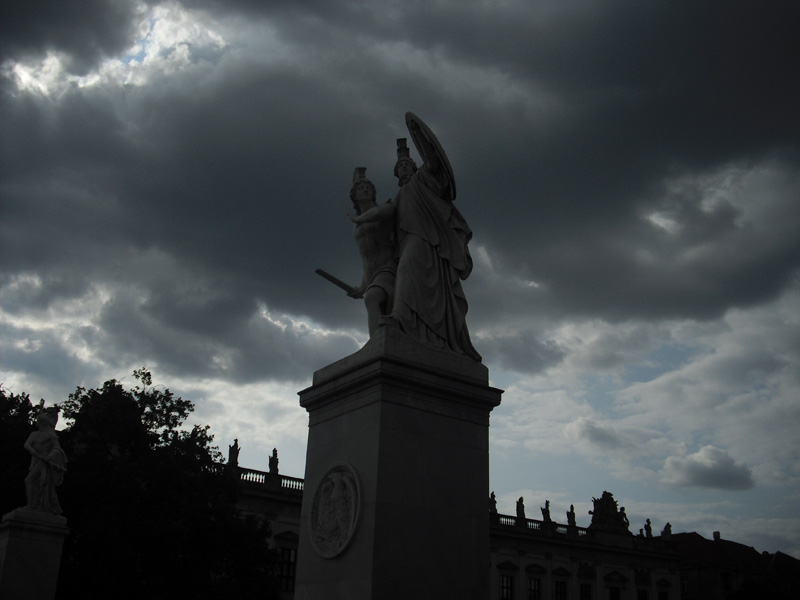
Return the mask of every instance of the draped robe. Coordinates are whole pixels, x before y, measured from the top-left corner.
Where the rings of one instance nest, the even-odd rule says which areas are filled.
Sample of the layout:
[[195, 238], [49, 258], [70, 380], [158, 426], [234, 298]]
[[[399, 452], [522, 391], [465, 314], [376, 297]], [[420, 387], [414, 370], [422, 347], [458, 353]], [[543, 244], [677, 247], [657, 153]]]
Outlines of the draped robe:
[[395, 199], [398, 252], [398, 261], [392, 317], [397, 321], [404, 332], [413, 337], [442, 348], [446, 348], [480, 362], [481, 358], [471, 343], [465, 320], [468, 306], [460, 281], [466, 279], [472, 270], [472, 260], [467, 245], [473, 234], [464, 218], [452, 202], [445, 200], [448, 182], [443, 173], [432, 173], [423, 165], [399, 191]]

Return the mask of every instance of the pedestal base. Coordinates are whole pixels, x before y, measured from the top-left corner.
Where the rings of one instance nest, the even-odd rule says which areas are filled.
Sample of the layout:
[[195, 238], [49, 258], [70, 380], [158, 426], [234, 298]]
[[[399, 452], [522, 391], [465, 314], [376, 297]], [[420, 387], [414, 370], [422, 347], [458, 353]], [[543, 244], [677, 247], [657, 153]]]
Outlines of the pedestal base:
[[63, 541], [69, 531], [64, 517], [42, 512], [19, 508], [4, 515], [0, 527], [0, 598], [19, 600], [48, 600], [54, 598], [58, 579]]
[[301, 405], [309, 411], [309, 432], [295, 598], [299, 600], [323, 599], [440, 599], [444, 597], [485, 599], [489, 596], [488, 429], [490, 411], [499, 404], [502, 391], [489, 387], [487, 367], [452, 353], [417, 344], [395, 328], [382, 327], [362, 350], [315, 373], [313, 386], [300, 393]]

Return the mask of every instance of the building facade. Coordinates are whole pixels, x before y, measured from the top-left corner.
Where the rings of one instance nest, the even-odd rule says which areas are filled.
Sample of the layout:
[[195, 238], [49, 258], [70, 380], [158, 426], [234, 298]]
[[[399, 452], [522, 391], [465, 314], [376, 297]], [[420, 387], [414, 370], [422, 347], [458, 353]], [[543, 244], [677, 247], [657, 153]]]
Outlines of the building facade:
[[517, 500], [517, 516], [497, 514], [494, 510], [494, 497], [490, 501], [491, 538], [489, 553], [492, 579], [493, 599], [506, 600], [524, 599], [529, 600], [677, 600], [680, 596], [680, 558], [671, 542], [669, 528], [660, 536], [653, 537], [648, 524], [648, 532], [637, 536], [630, 534], [624, 508], [620, 509], [610, 493], [604, 491], [600, 499], [595, 499], [591, 525], [587, 528], [576, 526], [573, 507], [567, 514], [568, 524], [552, 522], [548, 501], [542, 509], [542, 520], [527, 519], [525, 515], [523, 499]]
[[[759, 553], [750, 547], [718, 539], [708, 540], [695, 533], [672, 534], [669, 525], [658, 535], [652, 535], [649, 524], [637, 536], [628, 531], [627, 517], [608, 492], [596, 498], [590, 527], [577, 527], [571, 508], [567, 525], [550, 520], [548, 503], [540, 520], [526, 518], [520, 497], [516, 516], [496, 513], [493, 496], [487, 503], [490, 526], [490, 543], [487, 566], [490, 570], [490, 600], [733, 600], [739, 598], [787, 599], [800, 597], [800, 561], [784, 554]], [[280, 475], [277, 466], [277, 455], [274, 451], [269, 472], [240, 467], [230, 460], [232, 476], [238, 478], [240, 510], [244, 513], [258, 516], [270, 523], [275, 547], [279, 556], [279, 574], [285, 600], [293, 599], [304, 479]]]

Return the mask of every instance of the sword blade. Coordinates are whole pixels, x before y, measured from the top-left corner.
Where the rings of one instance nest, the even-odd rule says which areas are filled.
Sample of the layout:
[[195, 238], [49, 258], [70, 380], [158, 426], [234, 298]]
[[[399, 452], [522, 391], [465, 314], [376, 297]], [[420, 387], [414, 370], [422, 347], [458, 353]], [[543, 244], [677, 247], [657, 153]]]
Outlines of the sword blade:
[[350, 294], [354, 292], [355, 288], [345, 283], [339, 279], [323, 270], [318, 268], [314, 271], [321, 276]]

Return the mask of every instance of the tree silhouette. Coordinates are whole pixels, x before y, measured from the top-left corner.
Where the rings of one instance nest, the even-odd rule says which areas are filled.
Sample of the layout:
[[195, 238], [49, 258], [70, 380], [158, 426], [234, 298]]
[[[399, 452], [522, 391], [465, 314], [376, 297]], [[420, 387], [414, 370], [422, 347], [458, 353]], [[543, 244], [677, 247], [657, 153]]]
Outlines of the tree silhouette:
[[26, 505], [27, 501], [24, 484], [31, 458], [23, 449], [23, 445], [29, 434], [35, 430], [35, 410], [27, 393], [15, 394], [0, 385], [0, 475], [0, 515]]
[[[57, 597], [174, 599], [179, 598], [279, 598], [275, 552], [269, 548], [269, 524], [241, 515], [236, 508], [236, 484], [224, 475], [224, 464], [207, 426], [182, 426], [195, 406], [160, 386], [152, 386], [152, 376], [145, 368], [133, 372], [138, 384], [129, 390], [116, 380], [106, 381], [99, 390], [79, 387], [60, 406], [67, 425], [58, 435], [69, 460], [66, 477], [58, 493], [70, 530], [64, 545]], [[10, 405], [18, 422], [26, 416], [19, 395]]]

